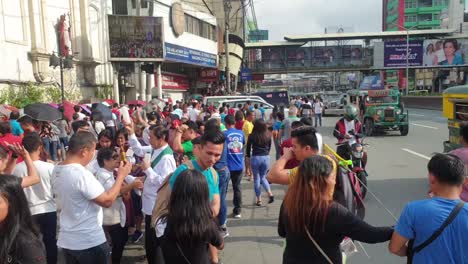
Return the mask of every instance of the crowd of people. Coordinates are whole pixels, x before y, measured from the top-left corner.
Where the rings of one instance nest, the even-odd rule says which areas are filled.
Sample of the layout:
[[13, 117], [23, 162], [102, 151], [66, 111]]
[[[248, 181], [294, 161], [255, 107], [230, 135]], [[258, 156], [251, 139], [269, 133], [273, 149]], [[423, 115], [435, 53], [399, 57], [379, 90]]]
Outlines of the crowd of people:
[[[261, 106], [248, 104], [237, 106], [221, 105], [219, 109], [196, 101], [184, 103], [167, 104], [161, 108], [157, 105], [135, 106], [127, 113], [120, 112], [118, 103], [112, 106], [112, 120], [94, 121], [77, 107], [70, 123], [65, 119], [52, 122], [37, 121], [13, 111], [9, 121], [0, 124], [0, 263], [40, 263], [57, 264], [62, 257], [64, 263], [120, 263], [126, 243], [137, 242], [144, 236], [147, 263], [221, 263], [217, 253], [224, 248], [224, 240], [229, 234], [227, 218], [241, 219], [243, 203], [241, 180], [253, 181], [254, 207], [276, 202], [271, 184], [288, 185], [278, 219], [278, 235], [286, 239], [282, 263], [342, 263], [342, 243], [354, 240], [372, 243], [390, 241], [389, 250], [400, 257], [412, 251], [414, 263], [468, 263], [463, 244], [468, 244], [468, 206], [460, 203], [460, 195], [466, 202], [468, 191], [465, 167], [468, 161], [468, 124], [462, 124], [461, 133], [465, 147], [451, 154], [435, 154], [427, 165], [432, 199], [410, 203], [405, 208], [396, 226], [376, 227], [370, 225], [344, 205], [340, 186], [343, 172], [335, 157], [323, 154], [323, 138], [314, 127], [321, 126], [322, 104], [318, 98], [313, 105], [305, 99], [292, 101], [287, 117], [276, 109], [267, 117]], [[349, 106], [340, 126], [340, 139], [357, 138], [358, 129], [357, 110]], [[419, 251], [408, 250], [407, 241], [419, 247], [442, 225], [454, 208], [461, 211], [438, 239]], [[228, 213], [227, 192], [230, 181], [233, 189], [233, 211]], [[272, 145], [276, 153], [276, 159], [270, 159]]]

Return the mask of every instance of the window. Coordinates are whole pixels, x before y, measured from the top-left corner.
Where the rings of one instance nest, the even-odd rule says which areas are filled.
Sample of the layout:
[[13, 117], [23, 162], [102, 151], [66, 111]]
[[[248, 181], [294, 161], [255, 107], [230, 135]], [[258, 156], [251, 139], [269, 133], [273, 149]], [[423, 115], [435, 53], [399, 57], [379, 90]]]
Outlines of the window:
[[417, 22], [417, 17], [414, 15], [406, 15], [405, 18], [405, 22]]
[[[27, 38], [26, 33], [25, 22], [24, 20], [25, 16], [23, 8], [23, 0], [15, 1], [3, 1], [3, 15], [4, 35], [6, 41], [15, 42], [19, 43], [26, 44]], [[40, 31], [36, 33], [40, 34]]]
[[113, 14], [118, 15], [128, 15], [127, 5], [127, 1], [113, 0], [112, 1]]
[[149, 0], [140, 0], [141, 2], [141, 8], [148, 8], [148, 1], [151, 1]]
[[417, 2], [417, 0], [406, 0], [405, 3], [405, 8], [416, 8], [418, 7]]
[[190, 15], [185, 14], [186, 32], [211, 40], [216, 41], [216, 27], [204, 21], [194, 17]]
[[436, 6], [447, 6], [447, 0], [434, 0], [433, 5]]
[[421, 14], [420, 16], [419, 14], [417, 18], [418, 22], [423, 22], [432, 21], [432, 14]]

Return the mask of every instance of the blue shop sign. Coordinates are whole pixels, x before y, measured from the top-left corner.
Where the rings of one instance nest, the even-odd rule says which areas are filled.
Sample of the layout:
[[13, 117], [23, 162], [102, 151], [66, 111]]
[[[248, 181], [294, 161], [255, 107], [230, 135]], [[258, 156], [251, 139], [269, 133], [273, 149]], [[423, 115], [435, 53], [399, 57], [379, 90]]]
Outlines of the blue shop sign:
[[196, 65], [213, 68], [217, 68], [217, 55], [181, 46], [165, 42], [165, 60], [179, 62]]
[[244, 81], [251, 81], [252, 79], [252, 70], [248, 68], [245, 68], [241, 69], [241, 80]]

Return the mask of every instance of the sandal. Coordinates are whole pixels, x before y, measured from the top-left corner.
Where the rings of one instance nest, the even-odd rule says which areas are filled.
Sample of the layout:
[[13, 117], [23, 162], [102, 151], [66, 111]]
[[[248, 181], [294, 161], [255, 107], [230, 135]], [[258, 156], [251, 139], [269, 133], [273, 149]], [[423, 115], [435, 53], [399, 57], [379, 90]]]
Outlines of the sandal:
[[256, 204], [258, 206], [262, 206], [262, 201], [257, 201]]
[[269, 199], [268, 203], [270, 204], [274, 202], [274, 196], [273, 195], [269, 197]]

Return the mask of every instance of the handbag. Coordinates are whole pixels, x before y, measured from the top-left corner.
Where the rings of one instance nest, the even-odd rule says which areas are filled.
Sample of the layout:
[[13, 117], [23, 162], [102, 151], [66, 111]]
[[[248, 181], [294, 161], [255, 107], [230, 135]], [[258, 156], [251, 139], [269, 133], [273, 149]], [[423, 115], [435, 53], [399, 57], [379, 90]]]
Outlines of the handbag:
[[414, 239], [412, 239], [408, 242], [407, 255], [407, 264], [411, 264], [413, 260], [414, 254], [419, 252], [423, 249], [429, 245], [439, 237], [447, 226], [454, 220], [464, 206], [464, 202], [462, 201], [458, 203], [444, 222], [428, 239], [421, 244], [413, 248], [414, 244]]
[[307, 234], [309, 238], [315, 246], [327, 261], [329, 264], [333, 264], [333, 262], [331, 260], [323, 250], [314, 239], [311, 235], [309, 231], [306, 226], [304, 226], [306, 233]]

